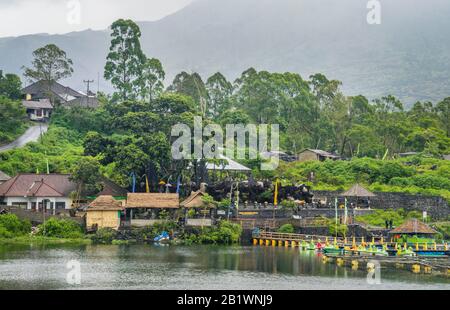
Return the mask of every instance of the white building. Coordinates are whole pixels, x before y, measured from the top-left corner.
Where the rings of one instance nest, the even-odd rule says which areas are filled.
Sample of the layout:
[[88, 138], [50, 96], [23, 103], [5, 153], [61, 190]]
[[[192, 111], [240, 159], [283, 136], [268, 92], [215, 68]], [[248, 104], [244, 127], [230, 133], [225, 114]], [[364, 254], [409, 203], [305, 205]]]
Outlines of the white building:
[[70, 175], [54, 174], [20, 174], [0, 185], [0, 203], [9, 206], [21, 208], [27, 210], [39, 212], [45, 210], [55, 214], [59, 211], [71, 209], [72, 204], [71, 193], [75, 192], [77, 188], [76, 184], [69, 179]]
[[50, 118], [51, 114], [53, 110], [53, 107], [49, 99], [41, 99], [38, 101], [31, 101], [26, 100], [22, 101], [22, 105], [26, 108], [26, 112], [30, 120], [37, 121], [48, 121]]

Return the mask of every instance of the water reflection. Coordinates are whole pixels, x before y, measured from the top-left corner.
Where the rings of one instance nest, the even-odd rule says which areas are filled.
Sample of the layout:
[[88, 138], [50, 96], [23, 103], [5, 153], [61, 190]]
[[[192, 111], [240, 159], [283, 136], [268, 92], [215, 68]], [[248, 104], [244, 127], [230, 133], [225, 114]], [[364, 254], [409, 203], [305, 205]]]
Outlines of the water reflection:
[[[0, 289], [157, 289], [331, 289], [335, 288], [346, 289], [417, 289], [421, 288], [450, 289], [450, 279], [413, 274], [409, 272], [396, 270], [382, 270], [382, 285], [377, 287], [371, 286], [366, 282], [366, 272], [324, 263], [321, 254], [310, 251], [301, 251], [297, 248], [273, 247], [230, 247], [208, 246], [182, 247], [135, 245], [113, 246], [95, 246], [91, 245], [73, 246], [41, 246], [0, 246]], [[82, 268], [82, 285], [77, 287], [71, 286], [65, 282], [67, 272], [66, 263], [74, 259], [80, 261]]]

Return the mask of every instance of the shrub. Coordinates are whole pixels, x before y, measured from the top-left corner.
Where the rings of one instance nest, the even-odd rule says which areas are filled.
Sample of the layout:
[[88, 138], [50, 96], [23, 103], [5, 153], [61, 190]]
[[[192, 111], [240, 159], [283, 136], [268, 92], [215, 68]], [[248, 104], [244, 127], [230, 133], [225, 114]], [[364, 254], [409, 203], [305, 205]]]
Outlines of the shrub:
[[39, 225], [38, 235], [49, 237], [60, 238], [83, 238], [84, 236], [81, 226], [77, 223], [71, 220], [60, 220], [53, 218], [51, 218], [44, 224]]
[[278, 230], [278, 232], [283, 233], [294, 233], [294, 226], [291, 224], [284, 224], [286, 225], [282, 225]]
[[92, 242], [96, 244], [112, 244], [114, 240], [116, 237], [117, 232], [114, 230], [110, 228], [100, 228], [91, 238]]
[[23, 221], [19, 219], [16, 215], [12, 214], [6, 214], [4, 215], [0, 215], [0, 237], [5, 238], [11, 238], [27, 234], [31, 232], [31, 223], [28, 221]]
[[336, 235], [341, 237], [345, 237], [347, 233], [348, 229], [347, 225], [341, 224], [336, 225], [335, 223], [328, 225], [328, 228], [330, 235]]

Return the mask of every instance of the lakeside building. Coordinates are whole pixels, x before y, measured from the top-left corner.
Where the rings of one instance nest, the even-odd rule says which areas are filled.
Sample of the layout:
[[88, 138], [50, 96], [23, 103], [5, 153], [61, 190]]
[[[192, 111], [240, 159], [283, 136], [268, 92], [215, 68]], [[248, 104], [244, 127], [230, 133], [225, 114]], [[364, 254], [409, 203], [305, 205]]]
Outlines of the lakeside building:
[[[74, 197], [78, 197], [83, 196], [82, 193], [78, 193], [79, 188], [75, 182], [71, 181], [69, 174], [30, 174], [22, 173], [0, 184], [0, 205], [4, 205], [34, 212], [49, 211], [55, 214], [61, 211], [73, 209], [74, 201]], [[100, 181], [103, 188], [100, 194], [111, 194], [120, 197], [126, 195], [127, 191], [111, 181], [104, 178]]]
[[389, 233], [393, 238], [395, 242], [419, 243], [426, 242], [434, 242], [433, 237], [438, 233], [436, 231], [426, 224], [416, 219], [410, 219], [401, 225], [390, 231]]
[[322, 150], [314, 149], [305, 149], [297, 155], [297, 161], [301, 162], [310, 161], [324, 161], [328, 159], [333, 160], [339, 160], [343, 159], [339, 156]]
[[125, 226], [140, 227], [151, 226], [158, 222], [167, 218], [175, 218], [175, 212], [180, 209], [179, 196], [180, 195], [171, 193], [128, 193], [125, 208], [125, 215], [123, 219], [123, 225]]
[[87, 230], [95, 230], [103, 228], [111, 228], [117, 230], [121, 225], [122, 213], [125, 209], [122, 202], [115, 199], [109, 195], [101, 195], [91, 202], [86, 210], [86, 226]]
[[216, 208], [214, 204], [208, 203], [204, 201], [205, 193], [201, 190], [194, 192], [182, 202], [181, 201], [180, 207], [185, 209], [185, 225], [193, 227], [207, 227], [213, 225], [213, 220], [216, 214], [214, 212]]

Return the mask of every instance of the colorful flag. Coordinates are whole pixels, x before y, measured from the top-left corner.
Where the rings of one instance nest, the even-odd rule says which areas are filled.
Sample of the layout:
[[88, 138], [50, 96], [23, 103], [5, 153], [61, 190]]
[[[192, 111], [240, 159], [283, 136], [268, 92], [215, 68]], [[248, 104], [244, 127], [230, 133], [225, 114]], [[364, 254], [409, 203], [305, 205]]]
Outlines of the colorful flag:
[[279, 181], [277, 178], [275, 185], [274, 201], [274, 206], [278, 206], [278, 185]]
[[147, 175], [145, 176], [146, 182], [146, 193], [150, 193], [149, 183]]
[[132, 193], [135, 193], [136, 189], [136, 177], [134, 172], [131, 173], [132, 181]]
[[179, 194], [180, 194], [181, 184], [181, 174], [178, 178], [177, 183], [176, 193]]

